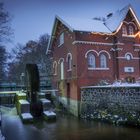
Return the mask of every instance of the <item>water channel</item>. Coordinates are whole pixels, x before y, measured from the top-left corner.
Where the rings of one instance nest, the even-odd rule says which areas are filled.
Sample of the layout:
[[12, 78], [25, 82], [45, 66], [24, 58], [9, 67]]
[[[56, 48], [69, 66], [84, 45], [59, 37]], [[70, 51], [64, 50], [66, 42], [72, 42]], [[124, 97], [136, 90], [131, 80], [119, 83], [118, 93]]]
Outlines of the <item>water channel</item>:
[[2, 112], [2, 131], [5, 136], [6, 140], [140, 140], [140, 130], [139, 128], [135, 128], [118, 126], [114, 126], [109, 124], [91, 121], [82, 120], [78, 120], [78, 119], [72, 116], [66, 114], [60, 113], [57, 114], [57, 120], [53, 122], [47, 122], [41, 119], [40, 119], [35, 122], [31, 124], [23, 124], [20, 119], [18, 115], [16, 113], [16, 109], [14, 108], [3, 107], [1, 108]]

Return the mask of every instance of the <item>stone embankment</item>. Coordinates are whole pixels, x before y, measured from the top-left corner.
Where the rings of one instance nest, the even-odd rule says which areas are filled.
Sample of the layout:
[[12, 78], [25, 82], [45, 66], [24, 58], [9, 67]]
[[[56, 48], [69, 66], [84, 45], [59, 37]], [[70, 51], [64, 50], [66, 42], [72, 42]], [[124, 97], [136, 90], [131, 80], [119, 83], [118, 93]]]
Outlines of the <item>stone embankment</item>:
[[120, 125], [133, 125], [140, 126], [140, 87], [138, 86], [130, 87], [132, 86], [124, 87], [114, 87], [110, 86], [106, 87], [107, 86], [104, 86], [100, 87], [85, 87], [81, 88], [81, 97], [80, 110], [80, 114], [81, 118], [88, 119], [98, 120], [115, 124]]

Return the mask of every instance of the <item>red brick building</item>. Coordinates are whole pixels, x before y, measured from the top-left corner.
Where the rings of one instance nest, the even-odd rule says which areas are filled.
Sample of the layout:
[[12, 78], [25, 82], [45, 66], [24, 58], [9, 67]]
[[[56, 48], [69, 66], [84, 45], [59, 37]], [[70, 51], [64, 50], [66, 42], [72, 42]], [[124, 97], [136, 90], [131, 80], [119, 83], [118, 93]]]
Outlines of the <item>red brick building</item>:
[[139, 80], [140, 74], [140, 24], [138, 19], [134, 11], [130, 5], [129, 5], [118, 11], [108, 14], [106, 18], [84, 19], [64, 19], [64, 20], [57, 16], [55, 18], [54, 24], [51, 37], [47, 51], [52, 53], [53, 57], [53, 86], [59, 90], [60, 97], [60, 101], [67, 107], [68, 107], [73, 114], [78, 115], [79, 108], [80, 94], [80, 87], [87, 86], [91, 86], [99, 84], [101, 80], [106, 80], [112, 83], [116, 80], [124, 80], [130, 82], [134, 82]]

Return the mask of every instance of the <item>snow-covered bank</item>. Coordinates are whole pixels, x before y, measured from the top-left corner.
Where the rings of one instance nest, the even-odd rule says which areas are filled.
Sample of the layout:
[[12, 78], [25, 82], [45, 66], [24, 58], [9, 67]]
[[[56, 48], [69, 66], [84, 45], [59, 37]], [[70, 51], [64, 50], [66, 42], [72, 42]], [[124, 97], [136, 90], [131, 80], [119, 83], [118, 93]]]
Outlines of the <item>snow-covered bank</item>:
[[115, 82], [112, 84], [105, 85], [93, 86], [85, 86], [80, 88], [101, 88], [114, 87], [140, 87], [140, 83], [129, 83], [125, 82], [127, 83]]

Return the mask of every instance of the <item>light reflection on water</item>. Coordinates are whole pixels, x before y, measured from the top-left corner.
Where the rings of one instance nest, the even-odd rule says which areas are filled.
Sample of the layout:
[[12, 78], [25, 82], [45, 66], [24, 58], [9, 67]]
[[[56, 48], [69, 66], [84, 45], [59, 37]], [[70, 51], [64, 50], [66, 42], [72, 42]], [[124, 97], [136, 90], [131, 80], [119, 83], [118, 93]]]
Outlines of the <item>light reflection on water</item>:
[[56, 122], [46, 122], [42, 120], [38, 120], [36, 123], [30, 124], [23, 124], [20, 119], [16, 114], [16, 111], [14, 107], [11, 111], [11, 109], [7, 108], [2, 109], [3, 113], [2, 118], [3, 118], [2, 127], [3, 125], [2, 130], [3, 131], [6, 138], [6, 140], [139, 140], [140, 138], [140, 129], [117, 126], [96, 122], [91, 121], [79, 120], [77, 118], [67, 115], [62, 114], [58, 114]]

